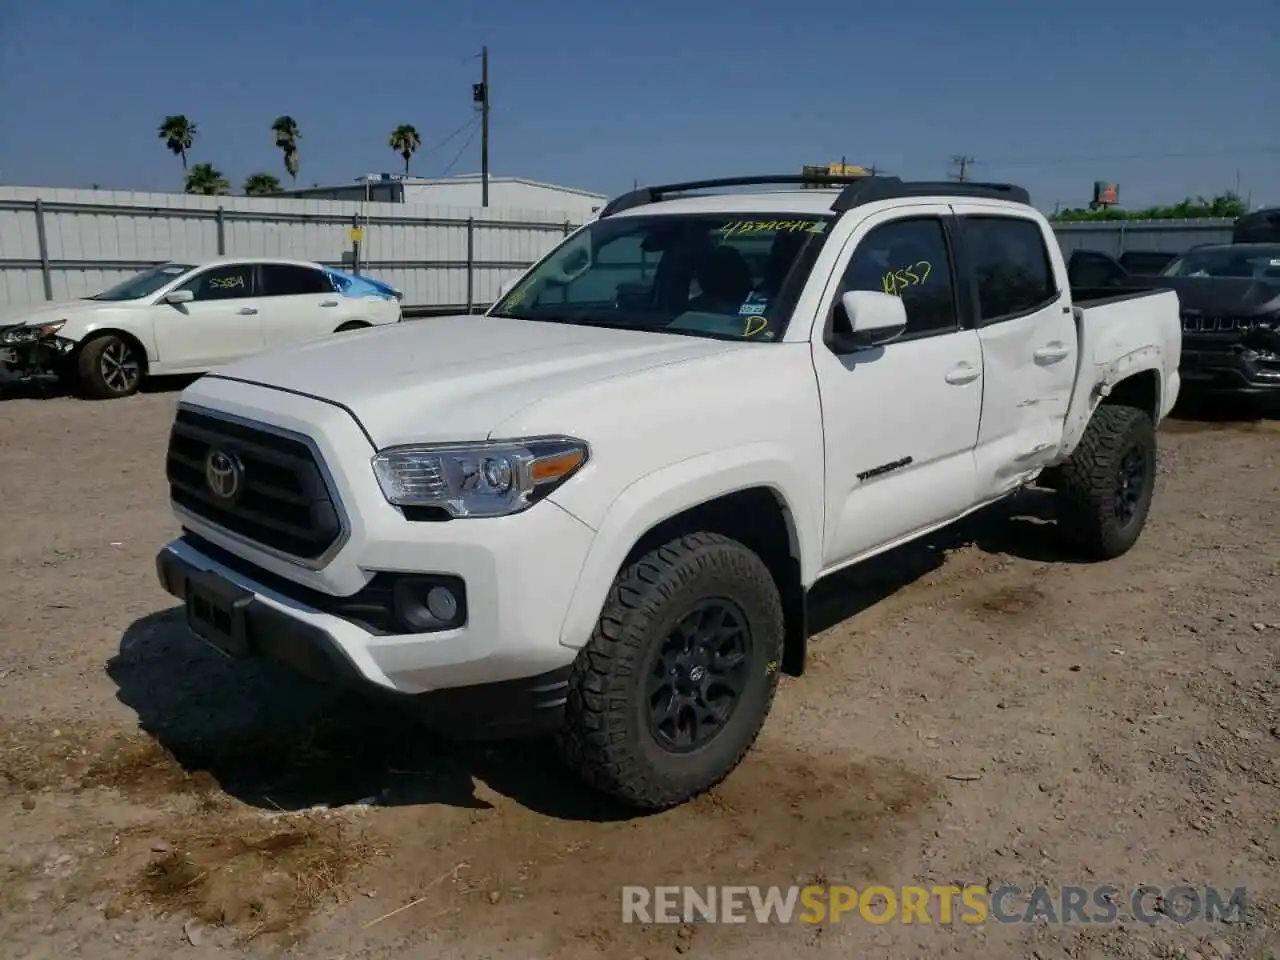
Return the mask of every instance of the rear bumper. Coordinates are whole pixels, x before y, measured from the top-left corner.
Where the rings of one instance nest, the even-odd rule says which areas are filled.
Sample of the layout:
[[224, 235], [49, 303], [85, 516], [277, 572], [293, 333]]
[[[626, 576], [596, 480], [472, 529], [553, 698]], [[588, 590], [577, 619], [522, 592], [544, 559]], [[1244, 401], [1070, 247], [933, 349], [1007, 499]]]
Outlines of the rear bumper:
[[[188, 625], [196, 635], [230, 658], [267, 658], [323, 684], [367, 693], [409, 708], [420, 720], [454, 736], [493, 738], [532, 735], [555, 730], [562, 721], [573, 652], [559, 648], [559, 656], [571, 659], [547, 671], [539, 653], [529, 657], [530, 675], [494, 682], [411, 692], [395, 687], [381, 652], [391, 649], [400, 658], [410, 649], [432, 643], [423, 635], [390, 636], [371, 632], [348, 619], [305, 606], [202, 553], [182, 538], [162, 548], [155, 559], [158, 579], [165, 590], [184, 603]], [[216, 613], [207, 605], [210, 597], [217, 598]]]

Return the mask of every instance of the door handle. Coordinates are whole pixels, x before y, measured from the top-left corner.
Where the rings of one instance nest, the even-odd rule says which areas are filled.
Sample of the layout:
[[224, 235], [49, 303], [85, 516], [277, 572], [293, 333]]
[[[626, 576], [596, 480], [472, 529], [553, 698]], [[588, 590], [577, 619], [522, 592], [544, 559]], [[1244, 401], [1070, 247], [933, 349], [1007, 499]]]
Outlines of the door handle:
[[1055, 341], [1035, 351], [1034, 356], [1038, 362], [1049, 363], [1053, 363], [1061, 361], [1070, 355], [1070, 349], [1058, 341]]
[[339, 305], [337, 300], [328, 300], [320, 303], [320, 307], [335, 307]]
[[981, 374], [980, 368], [967, 362], [964, 362], [959, 364], [947, 373], [945, 378], [948, 383], [956, 385], [960, 385], [969, 383], [978, 378]]
[[256, 308], [250, 307], [244, 307], [237, 311], [239, 315], [255, 315], [259, 312]]

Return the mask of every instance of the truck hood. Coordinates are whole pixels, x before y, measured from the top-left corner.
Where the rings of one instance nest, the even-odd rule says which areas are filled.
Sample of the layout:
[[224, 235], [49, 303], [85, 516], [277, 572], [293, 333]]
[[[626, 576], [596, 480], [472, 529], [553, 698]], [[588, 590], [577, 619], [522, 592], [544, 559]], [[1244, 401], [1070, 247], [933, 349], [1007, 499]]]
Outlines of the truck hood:
[[532, 404], [607, 379], [635, 374], [650, 368], [712, 356], [751, 345], [658, 332], [642, 332], [472, 315], [425, 319], [335, 335], [240, 360], [211, 372], [210, 378], [233, 379], [310, 396], [345, 406], [355, 417], [379, 448], [402, 443], [484, 440], [499, 425]]

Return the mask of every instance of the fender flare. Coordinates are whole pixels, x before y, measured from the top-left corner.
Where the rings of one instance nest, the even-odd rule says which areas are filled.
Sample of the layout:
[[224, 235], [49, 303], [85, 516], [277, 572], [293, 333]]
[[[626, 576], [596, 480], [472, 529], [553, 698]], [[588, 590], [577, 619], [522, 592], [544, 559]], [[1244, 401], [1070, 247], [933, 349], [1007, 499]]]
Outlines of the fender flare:
[[649, 473], [627, 486], [614, 500], [596, 530], [561, 628], [560, 644], [577, 650], [589, 640], [612, 583], [627, 557], [641, 537], [658, 524], [696, 506], [742, 490], [763, 487], [774, 491], [786, 516], [804, 585], [811, 582], [820, 563], [822, 503], [805, 496], [805, 482], [784, 448], [773, 444], [756, 444], [694, 456]]
[[1165, 417], [1176, 401], [1179, 383], [1175, 367], [1172, 377], [1166, 383], [1163, 351], [1158, 346], [1148, 345], [1129, 352], [1108, 363], [1093, 365], [1092, 390], [1078, 391], [1073, 398], [1064, 425], [1064, 435], [1057, 459], [1064, 459], [1071, 454], [1079, 443], [1096, 409], [1120, 382], [1140, 374], [1151, 372], [1156, 374], [1157, 388], [1156, 406], [1160, 418]]

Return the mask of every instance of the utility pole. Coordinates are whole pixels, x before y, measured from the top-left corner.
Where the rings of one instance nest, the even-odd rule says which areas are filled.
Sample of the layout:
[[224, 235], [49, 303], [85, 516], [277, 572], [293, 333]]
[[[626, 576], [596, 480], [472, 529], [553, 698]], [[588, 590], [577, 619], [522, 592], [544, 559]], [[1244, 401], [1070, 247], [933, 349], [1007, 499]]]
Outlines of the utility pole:
[[488, 45], [482, 47], [481, 56], [481, 82], [473, 85], [473, 102], [480, 105], [482, 129], [481, 156], [482, 207], [488, 207], [489, 184], [490, 101], [488, 58]]
[[968, 168], [973, 164], [977, 162], [975, 158], [965, 155], [952, 155], [951, 160], [952, 164], [958, 168], [958, 172], [951, 176], [960, 182], [967, 182], [969, 178], [968, 175]]

